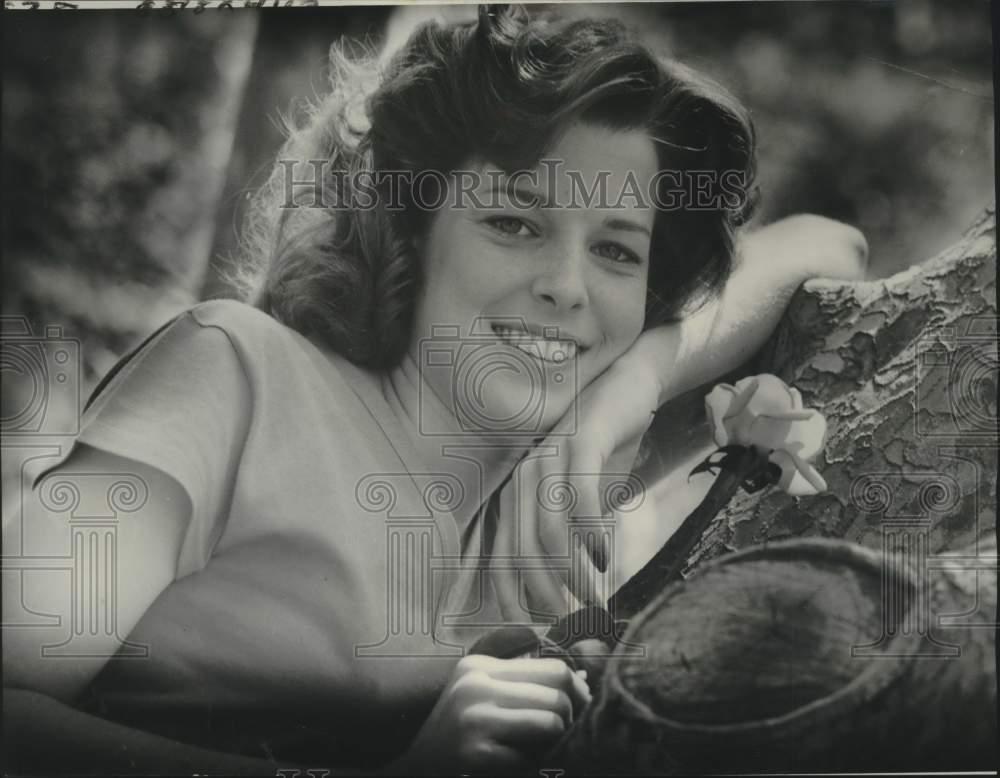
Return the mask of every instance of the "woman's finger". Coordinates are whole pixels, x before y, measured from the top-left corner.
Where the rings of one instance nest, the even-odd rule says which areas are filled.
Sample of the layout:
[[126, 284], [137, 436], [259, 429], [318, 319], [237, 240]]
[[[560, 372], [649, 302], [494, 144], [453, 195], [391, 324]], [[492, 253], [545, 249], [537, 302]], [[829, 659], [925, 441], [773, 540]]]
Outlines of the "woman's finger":
[[570, 458], [568, 453], [571, 447], [568, 440], [555, 440], [551, 446], [552, 454], [537, 461], [537, 479], [536, 494], [539, 511], [538, 520], [538, 531], [539, 539], [546, 554], [565, 563], [569, 558], [570, 553], [568, 515], [575, 502], [575, 497], [569, 479]]
[[565, 520], [559, 516], [551, 517], [551, 512], [545, 510], [545, 495], [539, 495], [539, 487], [545, 486], [542, 476], [548, 458], [532, 457], [525, 461], [520, 468], [518, 524], [524, 558], [523, 572], [533, 611], [539, 611], [540, 615], [558, 618], [568, 613], [566, 592], [557, 573], [552, 569], [562, 567], [569, 553], [553, 554], [550, 548], [545, 548], [541, 540], [543, 529], [541, 525], [562, 524], [565, 534]]
[[490, 552], [490, 577], [501, 613], [506, 623], [531, 623], [530, 616], [521, 605], [520, 586], [517, 566], [519, 562], [516, 555], [514, 522], [516, 517], [516, 502], [515, 497], [517, 473], [503, 489], [500, 496], [499, 514], [493, 546]]
[[527, 709], [545, 711], [558, 715], [567, 728], [572, 724], [575, 714], [580, 708], [564, 690], [540, 684], [520, 681], [495, 680], [494, 692], [491, 696], [493, 704], [503, 708], [517, 710]]
[[461, 752], [461, 764], [458, 769], [464, 774], [500, 775], [525, 774], [531, 767], [530, 756], [514, 746], [499, 742], [492, 738], [482, 738], [464, 747]]
[[573, 447], [568, 438], [554, 441], [553, 448], [557, 451], [553, 456], [538, 460], [538, 535], [544, 552], [553, 558], [553, 565], [559, 572], [556, 577], [564, 613], [572, 612], [586, 603], [603, 603], [598, 596], [598, 573], [585, 544], [588, 535], [585, 523], [574, 523], [571, 514], [579, 500], [571, 481], [571, 454]]
[[608, 531], [606, 524], [602, 518], [598, 490], [600, 467], [600, 459], [592, 451], [581, 450], [581, 441], [574, 440], [572, 445], [567, 447], [566, 479], [564, 487], [571, 497], [571, 505], [564, 518], [567, 533], [570, 538], [570, 567], [567, 585], [570, 592], [581, 604], [594, 604], [604, 607], [607, 599], [603, 596], [602, 574], [607, 565], [607, 553], [603, 540]]
[[606, 508], [601, 498], [600, 487], [600, 476], [603, 471], [606, 454], [593, 444], [589, 445], [582, 440], [574, 441], [567, 469], [569, 486], [575, 497], [575, 504], [569, 520], [581, 525], [580, 530], [584, 545], [598, 572], [606, 571], [610, 558], [610, 552], [603, 528]]
[[483, 706], [483, 725], [489, 733], [490, 737], [500, 743], [517, 748], [533, 749], [548, 746], [565, 732], [567, 728], [564, 718], [557, 712], [535, 708], [517, 708], [494, 705]]
[[596, 605], [600, 607], [606, 607], [606, 598], [603, 593], [602, 575], [596, 568], [584, 543], [584, 533], [575, 532], [571, 540], [570, 563], [567, 585], [567, 591], [572, 600], [569, 609], [569, 613], [587, 605]]
[[494, 661], [483, 667], [483, 671], [493, 679], [501, 681], [521, 682], [561, 690], [573, 701], [575, 710], [589, 702], [591, 695], [590, 689], [583, 678], [560, 659], [556, 658], [536, 658], [532, 657]]

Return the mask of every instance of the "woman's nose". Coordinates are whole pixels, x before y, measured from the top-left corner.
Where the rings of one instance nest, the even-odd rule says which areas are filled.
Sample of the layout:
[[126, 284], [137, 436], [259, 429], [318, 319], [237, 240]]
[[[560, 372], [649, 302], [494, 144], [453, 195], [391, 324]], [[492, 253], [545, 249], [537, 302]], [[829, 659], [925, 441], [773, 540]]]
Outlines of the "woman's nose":
[[556, 308], [560, 311], [570, 311], [585, 307], [589, 301], [584, 274], [586, 257], [583, 251], [564, 248], [549, 256], [533, 281], [532, 292], [535, 297]]

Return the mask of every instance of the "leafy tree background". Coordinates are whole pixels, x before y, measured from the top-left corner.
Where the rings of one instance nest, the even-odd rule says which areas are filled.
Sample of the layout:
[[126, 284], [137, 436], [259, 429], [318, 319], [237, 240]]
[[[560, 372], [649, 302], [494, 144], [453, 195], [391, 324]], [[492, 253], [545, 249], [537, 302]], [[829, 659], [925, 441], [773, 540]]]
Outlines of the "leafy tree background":
[[[36, 335], [53, 324], [82, 343], [80, 390], [83, 398], [121, 353], [175, 312], [205, 297], [226, 295], [218, 274], [221, 257], [233, 255], [245, 196], [265, 177], [282, 137], [280, 117], [325, 88], [327, 48], [341, 37], [378, 47], [386, 36], [394, 42], [427, 15], [472, 16], [474, 7], [396, 9], [384, 7], [264, 10], [8, 12], [3, 35], [3, 314], [24, 316]], [[985, 0], [909, 0], [902, 2], [651, 3], [562, 6], [564, 13], [613, 15], [637, 27], [657, 50], [718, 77], [751, 107], [760, 138], [761, 223], [795, 212], [815, 212], [857, 224], [871, 244], [873, 278], [885, 276], [932, 256], [955, 240], [994, 195], [993, 100], [989, 3]], [[17, 369], [4, 369], [3, 415], [8, 433], [33, 391]], [[52, 396], [46, 424], [78, 413]]]

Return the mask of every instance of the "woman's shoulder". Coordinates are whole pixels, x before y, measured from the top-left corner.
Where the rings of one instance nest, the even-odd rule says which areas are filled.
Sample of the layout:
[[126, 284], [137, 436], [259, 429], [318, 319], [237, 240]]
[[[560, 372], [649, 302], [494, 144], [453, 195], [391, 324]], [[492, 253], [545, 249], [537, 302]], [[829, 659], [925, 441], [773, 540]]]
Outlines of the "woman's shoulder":
[[118, 361], [93, 390], [84, 409], [89, 412], [102, 406], [123, 387], [142, 387], [142, 392], [164, 394], [158, 387], [170, 387], [170, 392], [185, 397], [186, 403], [212, 395], [211, 388], [226, 385], [234, 392], [238, 384], [252, 389], [264, 383], [269, 376], [287, 376], [295, 372], [294, 365], [311, 362], [307, 352], [316, 349], [306, 339], [266, 313], [238, 300], [216, 299], [199, 303], [175, 314]]
[[290, 329], [269, 314], [262, 310], [239, 300], [226, 298], [219, 298], [200, 302], [189, 309], [186, 313], [197, 323], [203, 327], [216, 327], [232, 335], [241, 336], [255, 335], [267, 338], [277, 338], [286, 337]]
[[223, 333], [243, 361], [271, 365], [277, 369], [290, 361], [311, 358], [316, 346], [302, 334], [260, 309], [238, 300], [221, 298], [200, 302], [185, 313], [203, 330], [214, 329]]
[[290, 377], [293, 373], [301, 376], [302, 370], [320, 370], [326, 383], [352, 387], [365, 393], [379, 383], [377, 374], [354, 364], [319, 340], [307, 336], [260, 309], [235, 299], [213, 299], [196, 304], [186, 313], [202, 328], [216, 328], [226, 335], [250, 376], [261, 371]]

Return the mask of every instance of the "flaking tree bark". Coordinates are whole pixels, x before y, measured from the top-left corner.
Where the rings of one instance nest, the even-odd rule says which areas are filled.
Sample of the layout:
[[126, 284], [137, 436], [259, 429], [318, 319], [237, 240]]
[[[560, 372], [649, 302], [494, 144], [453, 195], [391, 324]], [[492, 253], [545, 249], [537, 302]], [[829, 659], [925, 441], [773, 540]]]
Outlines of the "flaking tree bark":
[[[821, 495], [795, 499], [774, 488], [735, 497], [703, 535], [688, 559], [687, 580], [669, 585], [632, 621], [624, 643], [645, 648], [641, 655], [620, 646], [607, 664], [594, 702], [544, 762], [575, 773], [665, 773], [730, 770], [993, 769], [997, 754], [995, 637], [997, 624], [996, 542], [997, 348], [995, 207], [989, 207], [956, 245], [934, 259], [884, 280], [859, 283], [811, 281], [798, 291], [770, 342], [745, 369], [726, 378], [770, 371], [801, 390], [806, 407], [821, 409], [829, 422], [828, 443], [816, 464], [830, 487]], [[689, 419], [704, 416], [704, 387], [675, 400], [659, 413], [651, 433], [687, 449], [706, 433]], [[665, 466], [669, 454], [647, 463], [647, 474]]]
[[828, 442], [816, 465], [830, 487], [824, 494], [797, 500], [773, 488], [755, 495], [740, 494], [711, 526], [689, 558], [689, 566], [768, 540], [811, 536], [844, 538], [878, 548], [883, 520], [920, 515], [930, 523], [932, 553], [967, 545], [995, 530], [997, 425], [997, 343], [995, 208], [990, 206], [954, 246], [932, 259], [886, 279], [866, 282], [809, 281], [797, 292], [769, 343], [743, 368], [675, 399], [660, 409], [650, 431], [653, 453], [639, 473], [648, 484], [710, 439], [703, 399], [713, 384], [769, 371], [800, 390], [806, 406], [821, 410], [829, 421]]
[[793, 299], [779, 327], [756, 361], [754, 372], [772, 372], [801, 391], [805, 406], [819, 409], [828, 419], [828, 441], [816, 465], [830, 488], [816, 497], [795, 499], [775, 489], [756, 495], [741, 495], [724, 511], [692, 555], [691, 564], [769, 540], [801, 536], [840, 537], [879, 549], [886, 522], [915, 520], [926, 524], [931, 554], [970, 545], [995, 532], [997, 445], [997, 341], [995, 208], [988, 208], [955, 246], [933, 259], [887, 279], [860, 283], [809, 281]]

